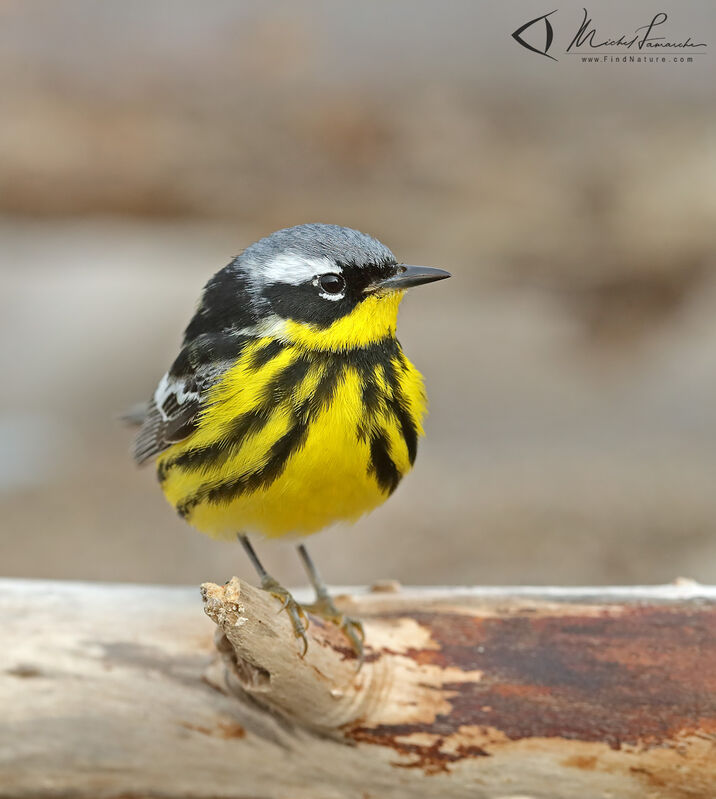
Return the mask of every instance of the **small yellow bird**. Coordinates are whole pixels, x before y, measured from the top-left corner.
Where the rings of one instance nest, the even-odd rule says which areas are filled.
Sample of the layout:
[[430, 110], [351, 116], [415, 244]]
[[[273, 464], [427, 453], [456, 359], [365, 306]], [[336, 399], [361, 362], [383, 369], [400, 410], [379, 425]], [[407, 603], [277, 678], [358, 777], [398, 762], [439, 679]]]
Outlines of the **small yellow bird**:
[[[261, 578], [262, 587], [280, 599], [306, 649], [304, 608], [263, 568], [248, 538], [253, 532], [267, 537], [306, 536], [339, 521], [352, 521], [384, 502], [413, 464], [427, 403], [421, 376], [405, 356], [396, 337], [397, 310], [407, 288], [451, 276], [442, 269], [401, 265], [387, 247], [366, 234], [336, 225], [308, 224], [281, 230], [253, 244], [210, 279], [184, 335], [182, 349], [145, 408], [132, 453], [138, 464], [156, 457], [157, 475], [166, 497], [180, 515], [201, 532], [222, 539], [238, 537]], [[302, 543], [297, 549], [316, 592], [316, 602], [305, 609], [339, 625], [362, 659], [363, 631], [361, 623], [339, 613]]]

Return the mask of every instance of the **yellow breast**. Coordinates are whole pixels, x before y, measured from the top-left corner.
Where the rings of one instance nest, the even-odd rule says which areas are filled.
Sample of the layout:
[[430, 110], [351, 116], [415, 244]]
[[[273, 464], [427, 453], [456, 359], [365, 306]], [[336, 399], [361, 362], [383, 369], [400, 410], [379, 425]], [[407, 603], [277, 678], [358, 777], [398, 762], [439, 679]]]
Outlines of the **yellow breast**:
[[378, 341], [340, 351], [307, 348], [302, 342], [261, 338], [246, 347], [235, 364], [222, 377], [208, 395], [197, 429], [186, 439], [170, 447], [158, 458], [158, 472], [166, 497], [194, 527], [214, 537], [233, 538], [237, 532], [257, 532], [270, 537], [311, 534], [337, 521], [352, 521], [386, 500], [413, 463], [426, 402], [421, 375], [406, 359], [393, 335], [388, 335]]

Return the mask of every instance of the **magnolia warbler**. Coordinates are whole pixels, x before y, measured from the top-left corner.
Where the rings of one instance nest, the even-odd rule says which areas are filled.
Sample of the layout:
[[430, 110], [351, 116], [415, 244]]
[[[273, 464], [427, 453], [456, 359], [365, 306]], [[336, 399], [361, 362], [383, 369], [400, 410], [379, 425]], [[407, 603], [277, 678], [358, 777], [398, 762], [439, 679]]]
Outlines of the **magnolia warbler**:
[[[450, 277], [445, 270], [399, 264], [391, 251], [374, 238], [352, 229], [327, 224], [306, 224], [278, 231], [250, 246], [208, 281], [196, 312], [185, 331], [181, 350], [136, 421], [142, 422], [132, 452], [138, 464], [155, 458], [159, 481], [168, 500], [191, 525], [214, 538], [238, 538], [260, 576], [262, 587], [280, 599], [306, 649], [304, 608], [263, 568], [247, 536], [254, 533], [270, 537], [309, 535], [337, 521], [352, 521], [385, 501], [414, 462], [427, 403], [421, 375], [406, 358], [396, 337], [397, 310], [407, 288]], [[363, 634], [361, 623], [339, 613], [302, 543], [297, 548], [316, 592], [316, 602], [305, 609], [339, 625], [362, 658]]]

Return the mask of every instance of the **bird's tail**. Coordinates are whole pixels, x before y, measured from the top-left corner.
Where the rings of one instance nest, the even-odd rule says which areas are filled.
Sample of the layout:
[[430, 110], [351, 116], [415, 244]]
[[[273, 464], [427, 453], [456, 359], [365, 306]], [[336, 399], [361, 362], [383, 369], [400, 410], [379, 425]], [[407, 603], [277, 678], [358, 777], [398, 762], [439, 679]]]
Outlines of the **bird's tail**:
[[147, 417], [149, 409], [149, 402], [141, 402], [135, 404], [119, 416], [120, 420], [130, 426], [141, 426]]

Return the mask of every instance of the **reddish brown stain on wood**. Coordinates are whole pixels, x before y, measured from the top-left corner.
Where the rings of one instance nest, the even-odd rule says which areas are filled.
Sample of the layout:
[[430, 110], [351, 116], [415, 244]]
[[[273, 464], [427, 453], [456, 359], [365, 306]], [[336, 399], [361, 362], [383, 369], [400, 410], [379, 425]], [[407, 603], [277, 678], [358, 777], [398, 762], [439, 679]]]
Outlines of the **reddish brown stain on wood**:
[[218, 737], [226, 739], [230, 739], [234, 738], [239, 739], [246, 737], [246, 730], [240, 725], [233, 722], [226, 722], [218, 721], [215, 727], [210, 727], [203, 725], [194, 724], [189, 722], [181, 722], [180, 725], [186, 729], [198, 732], [205, 735]]
[[40, 669], [32, 665], [24, 664], [19, 664], [7, 670], [6, 669], [6, 674], [19, 678], [25, 678], [23, 679], [42, 677], [43, 673]]
[[[410, 769], [415, 768], [421, 769], [428, 775], [449, 772], [448, 766], [467, 757], [488, 756], [487, 752], [480, 747], [470, 746], [459, 746], [455, 752], [441, 751], [445, 741], [441, 736], [429, 745], [415, 744], [395, 739], [411, 734], [413, 730], [403, 733], [399, 731], [394, 733], [391, 739], [390, 746], [401, 755], [412, 758], [406, 762], [394, 762], [395, 767]], [[374, 736], [367, 728], [354, 729], [350, 737], [357, 742], [379, 744], [386, 745], [386, 740], [382, 732], [383, 728], [378, 727]], [[400, 727], [393, 727], [392, 730], [410, 730], [410, 724]]]
[[597, 764], [597, 760], [596, 756], [583, 756], [577, 755], [564, 759], [562, 762], [562, 766], [570, 768], [578, 768], [582, 770], [588, 770], [590, 771], [595, 769]]
[[[416, 756], [414, 764], [434, 773], [460, 758], [453, 752], [441, 753], [440, 746], [409, 748], [394, 739], [425, 731], [444, 739], [459, 732], [461, 726], [496, 729], [509, 739], [554, 738], [606, 744], [616, 750], [626, 743], [646, 748], [674, 744], [678, 734], [716, 735], [716, 607], [696, 604], [689, 606], [626, 606], [578, 615], [517, 614], [484, 618], [429, 611], [410, 615], [428, 630], [438, 649], [413, 650], [408, 653], [417, 663], [483, 672], [480, 681], [444, 683], [452, 709], [431, 723], [352, 729], [349, 734], [354, 740], [389, 745], [403, 754]], [[490, 755], [489, 744], [476, 755]], [[589, 769], [588, 762], [573, 765]]]
[[246, 737], [246, 730], [239, 724], [230, 722], [220, 722], [217, 726], [218, 734], [223, 738], [228, 739], [230, 738], [239, 739]]
[[629, 769], [631, 773], [642, 776], [648, 784], [654, 787], [663, 787], [665, 784], [664, 780], [647, 769], [634, 766]]

